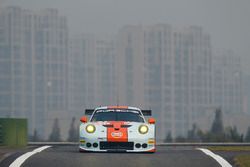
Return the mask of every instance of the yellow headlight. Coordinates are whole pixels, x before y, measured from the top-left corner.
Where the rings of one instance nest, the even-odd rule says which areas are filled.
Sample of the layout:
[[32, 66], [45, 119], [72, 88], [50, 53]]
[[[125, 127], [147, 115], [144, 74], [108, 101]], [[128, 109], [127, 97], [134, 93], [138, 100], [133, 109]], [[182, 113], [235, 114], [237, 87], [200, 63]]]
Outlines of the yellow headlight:
[[95, 127], [95, 126], [91, 124], [86, 126], [86, 131], [89, 133], [94, 133], [96, 128]]
[[140, 130], [138, 131], [142, 134], [146, 134], [148, 131], [148, 127], [145, 125], [141, 125], [138, 130]]

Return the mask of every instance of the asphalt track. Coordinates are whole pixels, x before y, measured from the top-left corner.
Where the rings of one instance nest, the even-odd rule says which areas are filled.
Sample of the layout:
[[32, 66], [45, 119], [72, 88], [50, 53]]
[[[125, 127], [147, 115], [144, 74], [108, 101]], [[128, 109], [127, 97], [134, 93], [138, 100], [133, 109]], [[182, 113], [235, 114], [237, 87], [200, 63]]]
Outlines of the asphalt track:
[[[26, 160], [21, 166], [24, 167], [89, 167], [125, 167], [129, 166], [134, 167], [151, 167], [153, 166], [160, 167], [220, 167], [221, 166], [216, 160], [197, 149], [197, 147], [185, 146], [157, 146], [157, 152], [152, 154], [146, 153], [78, 153], [78, 146], [53, 146], [33, 155]], [[2, 167], [8, 166], [12, 163], [19, 157], [27, 152], [18, 152], [6, 158], [0, 165]], [[232, 160], [233, 155], [228, 154], [228, 155], [221, 152], [220, 155], [226, 160], [230, 163]], [[32, 148], [28, 151], [31, 151], [35, 148]]]

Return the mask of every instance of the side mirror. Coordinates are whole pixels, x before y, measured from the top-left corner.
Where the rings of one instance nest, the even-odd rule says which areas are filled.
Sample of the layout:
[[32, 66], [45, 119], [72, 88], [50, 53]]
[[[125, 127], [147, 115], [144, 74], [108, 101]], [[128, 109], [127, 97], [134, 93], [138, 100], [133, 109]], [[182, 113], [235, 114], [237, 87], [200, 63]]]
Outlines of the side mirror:
[[155, 122], [156, 122], [154, 118], [149, 118], [148, 121], [149, 124], [155, 124]]
[[86, 116], [82, 116], [84, 117], [81, 117], [80, 121], [83, 123], [85, 123], [89, 120], [88, 119]]

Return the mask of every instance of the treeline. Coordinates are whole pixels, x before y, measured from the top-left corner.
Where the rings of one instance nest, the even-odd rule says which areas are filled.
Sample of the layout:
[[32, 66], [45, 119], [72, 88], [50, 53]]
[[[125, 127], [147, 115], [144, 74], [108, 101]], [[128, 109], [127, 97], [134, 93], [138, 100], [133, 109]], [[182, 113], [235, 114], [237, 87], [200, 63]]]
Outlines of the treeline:
[[[59, 124], [59, 121], [57, 117], [54, 121], [52, 129], [48, 139], [47, 140], [41, 139], [41, 138], [37, 132], [37, 130], [34, 131], [33, 135], [29, 137], [29, 140], [35, 142], [45, 141], [54, 142], [59, 142], [64, 141], [61, 138], [61, 132]], [[66, 141], [71, 142], [77, 142], [79, 139], [79, 131], [75, 124], [76, 120], [73, 116], [68, 133], [68, 137]]]
[[179, 136], [174, 139], [172, 137], [171, 133], [169, 132], [166, 137], [164, 141], [165, 142], [250, 142], [250, 127], [248, 127], [248, 129], [245, 135], [240, 133], [238, 131], [236, 126], [230, 127], [232, 126], [226, 127], [223, 126], [222, 111], [218, 108], [215, 113], [215, 117], [213, 121], [212, 125], [209, 131], [202, 131], [202, 130], [198, 128], [196, 124], [193, 124], [192, 129], [188, 131], [187, 135], [186, 137], [180, 136]]
[[[165, 142], [250, 142], [250, 127], [248, 127], [248, 129], [245, 135], [240, 133], [239, 132], [236, 126], [230, 127], [232, 126], [226, 127], [223, 126], [223, 122], [222, 113], [220, 109], [217, 109], [215, 113], [215, 117], [213, 121], [212, 125], [209, 131], [203, 131], [195, 124], [193, 124], [192, 129], [190, 129], [185, 137], [183, 136], [178, 136], [174, 139], [173, 139], [171, 134], [169, 131], [164, 141]], [[59, 120], [56, 118], [54, 121], [52, 129], [48, 139], [46, 140], [41, 139], [38, 134], [37, 130], [34, 131], [33, 135], [29, 137], [29, 140], [34, 142], [39, 141], [45, 141], [58, 142], [63, 141], [61, 138], [61, 132], [59, 124]], [[79, 139], [79, 131], [77, 126], [76, 128], [76, 120], [77, 119], [73, 118], [72, 119], [68, 133], [68, 137], [66, 141], [73, 142], [77, 142]]]

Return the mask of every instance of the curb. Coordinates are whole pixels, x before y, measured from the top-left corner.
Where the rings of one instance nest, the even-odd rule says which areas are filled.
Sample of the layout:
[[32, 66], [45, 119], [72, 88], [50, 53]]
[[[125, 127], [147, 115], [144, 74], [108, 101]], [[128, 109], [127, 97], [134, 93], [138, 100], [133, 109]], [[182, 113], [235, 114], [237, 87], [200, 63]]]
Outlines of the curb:
[[4, 153], [0, 158], [0, 165], [2, 161], [3, 161], [10, 156], [16, 152], [11, 151], [13, 152]]

